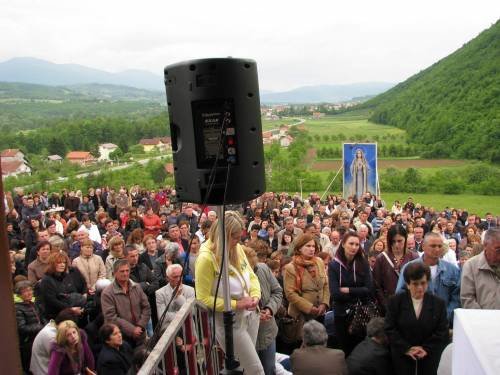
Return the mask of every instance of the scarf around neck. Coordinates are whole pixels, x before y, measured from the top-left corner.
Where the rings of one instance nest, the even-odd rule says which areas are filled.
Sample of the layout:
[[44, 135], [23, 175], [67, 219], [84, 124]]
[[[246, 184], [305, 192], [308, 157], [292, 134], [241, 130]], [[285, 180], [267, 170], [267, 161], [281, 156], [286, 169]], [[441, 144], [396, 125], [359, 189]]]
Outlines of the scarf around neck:
[[295, 285], [296, 291], [301, 291], [302, 280], [305, 269], [306, 269], [313, 279], [316, 278], [317, 270], [317, 265], [314, 257], [310, 260], [306, 260], [300, 255], [294, 255], [292, 261], [294, 265], [296, 271], [295, 278]]

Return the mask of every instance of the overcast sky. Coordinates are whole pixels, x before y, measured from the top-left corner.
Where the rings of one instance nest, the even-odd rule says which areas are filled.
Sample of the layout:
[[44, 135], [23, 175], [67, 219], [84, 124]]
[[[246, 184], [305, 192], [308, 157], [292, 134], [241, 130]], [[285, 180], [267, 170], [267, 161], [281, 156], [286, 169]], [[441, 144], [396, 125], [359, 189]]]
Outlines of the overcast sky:
[[81, 1], [57, 0], [0, 0], [0, 61], [22, 56], [36, 57], [58, 63], [75, 63], [114, 72], [130, 69], [145, 69], [161, 75], [164, 66], [185, 59], [228, 56], [254, 58], [258, 64], [261, 89], [283, 90], [305, 85], [334, 84], [375, 81], [400, 82], [449, 54], [493, 24], [500, 17], [500, 0], [432, 0], [406, 1], [402, 0], [284, 1], [154, 0], [91, 0]]

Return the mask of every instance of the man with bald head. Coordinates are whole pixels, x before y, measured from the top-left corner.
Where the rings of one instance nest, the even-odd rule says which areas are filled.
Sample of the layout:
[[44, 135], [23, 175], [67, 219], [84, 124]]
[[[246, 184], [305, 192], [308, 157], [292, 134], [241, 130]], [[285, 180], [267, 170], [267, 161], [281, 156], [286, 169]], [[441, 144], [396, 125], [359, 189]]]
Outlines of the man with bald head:
[[423, 251], [423, 255], [419, 258], [407, 263], [401, 270], [396, 290], [396, 294], [406, 289], [406, 283], [403, 276], [406, 267], [410, 264], [416, 262], [422, 262], [430, 267], [431, 273], [431, 278], [429, 282], [427, 291], [439, 297], [444, 300], [447, 307], [448, 317], [450, 325], [453, 323], [453, 310], [460, 307], [460, 270], [454, 265], [441, 259], [444, 250], [442, 237], [439, 233], [430, 232], [425, 237], [422, 245]]

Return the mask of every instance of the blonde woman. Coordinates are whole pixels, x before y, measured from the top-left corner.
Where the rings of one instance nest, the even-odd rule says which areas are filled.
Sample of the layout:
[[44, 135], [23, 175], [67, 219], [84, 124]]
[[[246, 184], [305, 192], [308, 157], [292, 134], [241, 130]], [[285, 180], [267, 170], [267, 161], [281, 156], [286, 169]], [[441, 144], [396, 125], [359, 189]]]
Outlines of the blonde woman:
[[93, 356], [88, 344], [86, 334], [71, 320], [61, 322], [57, 328], [56, 341], [53, 345], [48, 367], [48, 375], [85, 374], [94, 374], [95, 364]]
[[[228, 251], [229, 265], [229, 280], [231, 295], [231, 308], [236, 312], [233, 329], [234, 351], [236, 359], [240, 362], [240, 366], [247, 374], [265, 374], [255, 347], [259, 325], [259, 318], [258, 307], [261, 294], [259, 282], [248, 260], [240, 243], [242, 232], [245, 227], [243, 221], [238, 213], [234, 211], [226, 211], [225, 216], [226, 247]], [[210, 227], [209, 238], [201, 247], [196, 263], [195, 273], [196, 285], [196, 298], [208, 308], [213, 310], [215, 302], [216, 334], [218, 342], [225, 348], [224, 330], [222, 313], [224, 309], [222, 282], [216, 296], [215, 292], [218, 279], [221, 268], [222, 250], [219, 245], [219, 219]]]
[[95, 285], [97, 280], [106, 278], [106, 269], [103, 261], [101, 257], [93, 253], [93, 241], [87, 238], [82, 241], [81, 245], [80, 256], [74, 259], [72, 265], [78, 269], [85, 279], [89, 294], [95, 294]]
[[124, 258], [124, 252], [123, 254], [125, 244], [122, 238], [118, 236], [114, 236], [108, 243], [109, 254], [106, 259], [105, 265], [106, 271], [106, 278], [113, 281], [113, 266], [114, 262], [118, 259]]

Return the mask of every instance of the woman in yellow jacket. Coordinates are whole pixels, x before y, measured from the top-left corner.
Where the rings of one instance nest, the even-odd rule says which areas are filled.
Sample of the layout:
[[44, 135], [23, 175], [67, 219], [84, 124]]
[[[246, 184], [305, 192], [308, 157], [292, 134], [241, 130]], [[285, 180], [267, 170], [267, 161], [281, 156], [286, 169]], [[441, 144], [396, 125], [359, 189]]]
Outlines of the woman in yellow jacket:
[[[239, 214], [234, 211], [226, 211], [225, 216], [226, 246], [229, 258], [229, 282], [231, 298], [231, 307], [235, 314], [235, 322], [233, 328], [234, 352], [235, 356], [245, 373], [259, 375], [264, 373], [262, 366], [255, 347], [259, 325], [259, 317], [258, 308], [260, 297], [260, 287], [258, 279], [248, 261], [240, 242], [242, 232], [244, 224]], [[219, 219], [211, 227], [208, 240], [202, 246], [196, 261], [195, 274], [195, 280], [196, 298], [208, 308], [213, 309], [215, 304], [216, 337], [221, 346], [225, 348], [224, 330], [222, 313], [224, 309], [224, 302], [222, 296], [222, 281], [216, 297], [215, 292], [220, 270], [222, 255], [222, 251], [219, 247]]]

